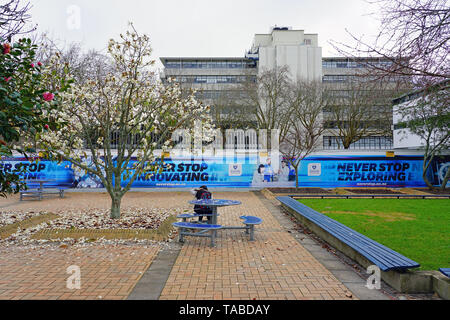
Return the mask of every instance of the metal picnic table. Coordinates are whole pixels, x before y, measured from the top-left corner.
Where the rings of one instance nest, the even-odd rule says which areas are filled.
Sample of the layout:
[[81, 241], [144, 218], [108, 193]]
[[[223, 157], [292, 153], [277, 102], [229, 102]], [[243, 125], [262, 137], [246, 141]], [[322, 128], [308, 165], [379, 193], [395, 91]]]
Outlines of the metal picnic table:
[[[220, 207], [239, 205], [241, 204], [241, 202], [236, 200], [214, 199], [208, 199], [204, 200], [195, 200], [189, 201], [190, 204], [206, 206], [211, 208], [212, 212], [211, 224], [217, 224], [217, 212], [218, 214], [217, 208]], [[222, 229], [226, 228], [227, 227], [222, 227]]]
[[[258, 224], [262, 223], [262, 219], [257, 217], [247, 216], [242, 216], [240, 217], [245, 225], [245, 227], [240, 226], [224, 226], [217, 223], [218, 212], [217, 208], [228, 206], [240, 205], [242, 203], [236, 200], [214, 199], [206, 199], [204, 200], [193, 200], [189, 201], [190, 204], [210, 207], [212, 211], [211, 220], [206, 223], [188, 222], [187, 223], [186, 218], [192, 218], [196, 216], [195, 214], [184, 214], [177, 216], [183, 219], [183, 222], [179, 222], [173, 223], [174, 226], [180, 228], [179, 237], [179, 242], [184, 242], [184, 236], [205, 237], [211, 238], [211, 247], [213, 247], [216, 236], [217, 230], [226, 229], [237, 229], [246, 230], [246, 234], [250, 234], [250, 241], [254, 241], [254, 226]], [[197, 232], [188, 232], [189, 229], [196, 230], [201, 230]], [[209, 234], [205, 233], [212, 232]]]
[[[23, 201], [23, 196], [38, 197], [40, 201], [41, 199], [42, 201], [42, 196], [45, 192], [44, 191], [44, 185], [47, 183], [53, 182], [56, 180], [46, 179], [37, 179], [39, 180], [31, 179], [27, 179], [25, 180], [21, 180], [28, 184], [29, 185], [34, 185], [39, 184], [39, 187], [36, 188], [36, 191], [30, 190], [21, 191], [20, 194], [20, 201]], [[58, 189], [59, 189], [59, 193], [61, 198], [64, 196], [64, 191], [65, 187], [54, 187]]]

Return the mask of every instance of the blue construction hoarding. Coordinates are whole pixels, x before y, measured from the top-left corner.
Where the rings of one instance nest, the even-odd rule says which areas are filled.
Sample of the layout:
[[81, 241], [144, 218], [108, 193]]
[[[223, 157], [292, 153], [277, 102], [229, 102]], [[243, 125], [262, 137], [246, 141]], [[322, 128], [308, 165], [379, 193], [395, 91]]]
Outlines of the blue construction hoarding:
[[[269, 158], [218, 158], [188, 159], [165, 159], [164, 168], [161, 172], [150, 175], [146, 174], [137, 177], [132, 186], [136, 188], [169, 188], [192, 187], [204, 184], [213, 187], [290, 187], [295, 185], [295, 170], [281, 158], [276, 167]], [[419, 156], [396, 156], [391, 158], [383, 156], [351, 155], [347, 156], [315, 156], [309, 157], [302, 161], [299, 172], [299, 186], [328, 188], [341, 187], [426, 187], [422, 177], [422, 166], [423, 158]], [[52, 180], [47, 186], [67, 186], [75, 188], [103, 188], [100, 178], [79, 170], [75, 170], [70, 162], [59, 163], [42, 159], [35, 159], [31, 161], [24, 158], [14, 157], [0, 160], [0, 170], [4, 172], [14, 172], [29, 180]], [[428, 177], [435, 185], [439, 185], [450, 165], [450, 157], [436, 159], [428, 172]], [[88, 157], [84, 162], [88, 165], [93, 165]], [[122, 186], [129, 181], [122, 177]], [[25, 172], [18, 171], [22, 164]]]

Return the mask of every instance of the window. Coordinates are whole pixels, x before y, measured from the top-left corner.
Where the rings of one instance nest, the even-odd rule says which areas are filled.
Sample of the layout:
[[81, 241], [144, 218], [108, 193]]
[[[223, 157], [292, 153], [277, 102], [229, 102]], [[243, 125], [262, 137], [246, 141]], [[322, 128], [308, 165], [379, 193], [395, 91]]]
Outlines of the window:
[[323, 77], [323, 82], [344, 82], [348, 80], [348, 76], [344, 75], [326, 75], [324, 76]]
[[392, 66], [392, 62], [388, 61], [372, 61], [364, 60], [360, 61], [338, 60], [323, 60], [322, 63], [323, 68], [366, 68], [368, 64], [375, 66], [387, 68], [386, 67]]
[[252, 68], [256, 68], [256, 64], [254, 61], [246, 60], [234, 60], [214, 61], [199, 60], [195, 61], [167, 61], [164, 66], [169, 69], [177, 68], [190, 69], [239, 69]]
[[[393, 142], [391, 137], [373, 136], [375, 137], [364, 137], [350, 145], [350, 149], [355, 149], [376, 150], [387, 150], [393, 148]], [[342, 143], [337, 137], [331, 136], [323, 136], [323, 148], [326, 150], [330, 150], [343, 149]]]
[[225, 84], [226, 83], [238, 83], [248, 81], [256, 82], [256, 77], [254, 76], [246, 77], [248, 76], [232, 76], [234, 75], [228, 76], [209, 75], [205, 76], [178, 76], [174, 77], [176, 82], [189, 83], [208, 83], [212, 84], [221, 83]]

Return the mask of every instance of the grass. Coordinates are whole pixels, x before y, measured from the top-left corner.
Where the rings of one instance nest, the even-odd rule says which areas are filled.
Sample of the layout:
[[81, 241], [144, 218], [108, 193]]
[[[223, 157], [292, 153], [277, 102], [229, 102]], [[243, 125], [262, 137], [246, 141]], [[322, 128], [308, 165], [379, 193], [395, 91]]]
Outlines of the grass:
[[442, 199], [302, 199], [298, 201], [340, 222], [357, 231], [421, 264], [420, 270], [436, 270], [443, 267], [450, 267], [450, 200]]

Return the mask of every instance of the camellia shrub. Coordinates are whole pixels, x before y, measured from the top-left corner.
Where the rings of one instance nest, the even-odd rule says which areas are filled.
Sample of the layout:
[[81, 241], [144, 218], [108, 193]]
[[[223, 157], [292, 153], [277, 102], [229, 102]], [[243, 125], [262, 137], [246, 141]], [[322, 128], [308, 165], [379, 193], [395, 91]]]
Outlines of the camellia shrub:
[[[58, 91], [64, 91], [70, 83], [63, 80], [59, 82], [58, 88], [53, 88], [54, 81], [49, 82], [50, 75], [46, 74], [42, 63], [35, 60], [36, 52], [38, 48], [30, 39], [22, 39], [12, 44], [3, 41], [0, 48], [0, 154], [2, 158], [13, 155], [13, 150], [25, 155], [36, 151], [31, 148], [25, 149], [17, 146], [23, 136], [32, 136], [56, 126], [46, 115], [58, 105]], [[19, 172], [13, 173], [0, 171], [0, 195], [5, 196], [9, 194], [18, 192], [26, 187], [25, 183], [20, 180]]]

